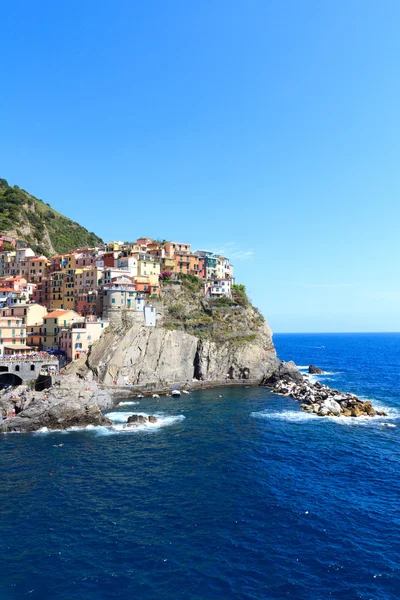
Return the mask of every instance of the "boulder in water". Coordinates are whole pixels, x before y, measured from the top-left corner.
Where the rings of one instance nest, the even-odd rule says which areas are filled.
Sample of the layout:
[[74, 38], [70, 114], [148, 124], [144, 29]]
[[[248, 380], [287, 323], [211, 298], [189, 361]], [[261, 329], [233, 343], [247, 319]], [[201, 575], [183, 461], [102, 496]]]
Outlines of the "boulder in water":
[[152, 415], [148, 417], [143, 415], [134, 414], [129, 417], [128, 416], [127, 426], [132, 427], [136, 427], [150, 423], [154, 423], [158, 421], [158, 419]]

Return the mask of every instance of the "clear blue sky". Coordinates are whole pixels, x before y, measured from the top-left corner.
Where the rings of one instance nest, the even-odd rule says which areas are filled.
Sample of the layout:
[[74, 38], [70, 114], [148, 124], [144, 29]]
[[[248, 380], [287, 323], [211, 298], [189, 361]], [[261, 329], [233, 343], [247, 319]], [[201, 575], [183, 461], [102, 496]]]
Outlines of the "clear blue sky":
[[399, 233], [400, 225], [400, 2], [394, 1], [230, 0], [176, 1], [93, 0], [62, 2], [51, 0], [5, 0], [1, 7], [0, 68], [0, 175], [39, 197], [105, 239], [132, 239], [144, 235], [191, 242], [195, 248], [224, 251], [234, 261], [238, 281], [245, 283], [252, 299], [261, 309], [275, 331], [400, 331]]

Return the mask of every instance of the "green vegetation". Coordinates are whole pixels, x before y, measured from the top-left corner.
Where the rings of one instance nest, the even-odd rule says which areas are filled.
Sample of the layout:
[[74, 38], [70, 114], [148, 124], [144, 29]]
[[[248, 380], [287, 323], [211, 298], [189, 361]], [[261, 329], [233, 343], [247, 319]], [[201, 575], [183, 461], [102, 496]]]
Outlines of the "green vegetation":
[[251, 334], [247, 335], [239, 336], [232, 338], [232, 340], [231, 341], [236, 344], [239, 345], [249, 342], [253, 342], [256, 338], [257, 337], [256, 334]]
[[195, 275], [191, 274], [179, 274], [178, 276], [182, 283], [183, 287], [187, 288], [190, 291], [194, 293], [198, 292], [202, 289], [204, 284], [203, 280]]
[[184, 319], [185, 315], [185, 308], [183, 304], [179, 303], [176, 303], [170, 306], [169, 306], [168, 310], [169, 316], [170, 316], [174, 319], [178, 319], [179, 320]]
[[236, 306], [236, 302], [228, 298], [222, 297], [221, 297], [216, 300], [215, 299], [214, 305], [217, 307], [227, 307]]
[[0, 179], [0, 234], [10, 234], [16, 236], [21, 241], [29, 245], [37, 253], [48, 255], [67, 252], [80, 247], [93, 247], [103, 243], [100, 238], [77, 223], [65, 217], [51, 208], [50, 205], [32, 196], [17, 186], [11, 187], [5, 179]]
[[236, 284], [232, 285], [232, 291], [235, 302], [241, 305], [241, 306], [246, 307], [249, 305], [249, 301], [247, 296], [246, 289], [244, 285], [243, 285]]

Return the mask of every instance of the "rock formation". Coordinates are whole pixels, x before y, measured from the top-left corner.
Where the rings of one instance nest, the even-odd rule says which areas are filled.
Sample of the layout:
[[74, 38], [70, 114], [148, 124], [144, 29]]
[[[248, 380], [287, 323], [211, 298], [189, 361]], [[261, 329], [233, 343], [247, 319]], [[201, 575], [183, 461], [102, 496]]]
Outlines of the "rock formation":
[[[0, 432], [31, 432], [46, 427], [53, 430], [66, 429], [74, 426], [101, 425], [111, 425], [111, 421], [103, 416], [101, 411], [113, 407], [111, 396], [107, 392], [100, 390], [96, 384], [72, 374], [61, 377], [50, 390], [39, 392], [28, 390], [25, 385], [3, 392], [0, 398], [0, 407], [4, 417], [8, 410], [9, 417], [0, 421]], [[17, 415], [12, 417], [13, 409]]]
[[141, 425], [146, 425], [150, 423], [155, 423], [159, 420], [156, 417], [151, 415], [149, 416], [134, 414], [129, 417], [127, 423], [127, 427], [137, 427]]
[[314, 413], [319, 416], [344, 416], [346, 417], [387, 416], [385, 412], [376, 410], [369, 401], [363, 402], [356, 395], [349, 393], [342, 393], [337, 390], [332, 389], [318, 382], [314, 383], [310, 382], [307, 376], [302, 376], [302, 383], [287, 379], [278, 381], [274, 388], [274, 392], [289, 396], [301, 402], [301, 408], [306, 411]]
[[308, 369], [308, 373], [311, 374], [323, 374], [324, 372], [323, 370], [318, 367], [317, 367], [313, 365], [309, 365]]
[[290, 382], [303, 383], [303, 376], [293, 361], [286, 362], [278, 360], [276, 367], [271, 374], [267, 376], [263, 379], [262, 384], [268, 386], [273, 386], [279, 383], [286, 382], [286, 383]]
[[272, 333], [262, 316], [251, 306], [217, 306], [179, 289], [173, 296], [153, 302], [157, 309], [157, 327], [146, 327], [136, 323], [126, 327], [109, 328], [93, 346], [87, 360], [87, 366], [93, 373], [96, 380], [105, 385], [126, 385], [131, 382], [141, 385], [150, 384], [159, 386], [190, 382], [194, 379], [217, 383], [226, 378], [227, 374], [234, 380], [248, 380], [252, 383], [260, 383], [265, 379], [273, 376], [280, 364], [272, 340]]

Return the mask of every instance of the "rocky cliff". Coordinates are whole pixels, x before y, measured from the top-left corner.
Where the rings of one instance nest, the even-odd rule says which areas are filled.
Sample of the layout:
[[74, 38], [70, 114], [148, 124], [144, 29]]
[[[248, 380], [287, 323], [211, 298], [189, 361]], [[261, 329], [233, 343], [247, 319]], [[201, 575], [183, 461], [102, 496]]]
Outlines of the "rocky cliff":
[[189, 289], [182, 285], [172, 285], [164, 291], [163, 298], [154, 302], [157, 312], [157, 327], [146, 327], [134, 322], [131, 326], [110, 327], [93, 346], [86, 364], [101, 384], [110, 385], [115, 381], [119, 386], [130, 383], [163, 385], [190, 382], [195, 378], [210, 382], [224, 379], [228, 373], [232, 379], [245, 379], [254, 383], [268, 379], [279, 367], [270, 329], [261, 314], [247, 301], [244, 306], [233, 302], [204, 301], [200, 292]]
[[71, 374], [59, 377], [51, 389], [40, 392], [35, 391], [24, 386], [0, 392], [0, 413], [9, 416], [0, 421], [0, 433], [13, 432], [29, 432], [36, 431], [44, 427], [54, 430], [58, 430], [78, 426], [83, 427], [89, 425], [110, 425], [111, 421], [103, 416], [101, 411], [113, 407], [113, 401], [110, 395], [103, 390], [99, 389], [88, 373], [88, 377], [84, 378]]

